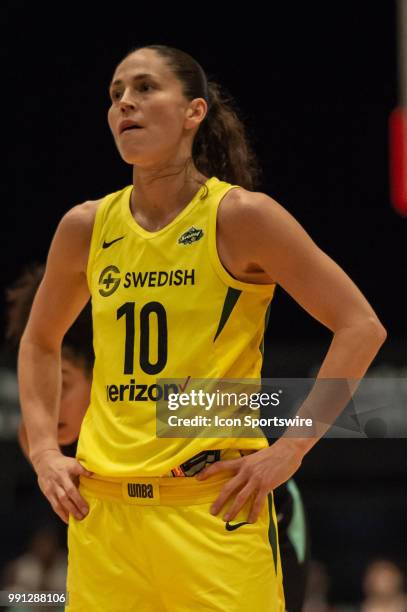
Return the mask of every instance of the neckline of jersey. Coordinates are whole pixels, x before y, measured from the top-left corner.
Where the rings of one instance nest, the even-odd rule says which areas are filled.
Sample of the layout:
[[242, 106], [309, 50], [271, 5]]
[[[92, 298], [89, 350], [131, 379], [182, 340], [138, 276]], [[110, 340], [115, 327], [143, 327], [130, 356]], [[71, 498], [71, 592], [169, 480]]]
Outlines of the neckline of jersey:
[[172, 221], [157, 231], [148, 231], [139, 224], [133, 216], [130, 208], [131, 196], [133, 189], [133, 185], [130, 185], [125, 189], [122, 200], [122, 211], [126, 222], [133, 230], [144, 238], [151, 239], [159, 236], [170, 230], [173, 227], [191, 211], [198, 202], [205, 186], [209, 189], [220, 180], [216, 177], [212, 176], [201, 186], [192, 199], [176, 216]]

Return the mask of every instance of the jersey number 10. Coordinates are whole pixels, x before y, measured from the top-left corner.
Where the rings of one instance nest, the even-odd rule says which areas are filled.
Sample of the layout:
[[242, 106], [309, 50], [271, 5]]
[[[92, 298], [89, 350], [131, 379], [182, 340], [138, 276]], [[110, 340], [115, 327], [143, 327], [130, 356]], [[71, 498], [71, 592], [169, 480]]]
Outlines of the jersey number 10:
[[[168, 336], [167, 331], [167, 318], [164, 306], [160, 302], [153, 301], [147, 303], [141, 308], [140, 315], [140, 367], [146, 373], [152, 375], [159, 373], [165, 367], [167, 360], [167, 348], [168, 344], [167, 340]], [[117, 320], [124, 316], [125, 318], [125, 343], [124, 366], [124, 374], [133, 374], [134, 370], [135, 317], [135, 302], [126, 302], [117, 309]], [[151, 363], [150, 358], [150, 316], [153, 312], [157, 316], [158, 336], [157, 359], [156, 363]]]

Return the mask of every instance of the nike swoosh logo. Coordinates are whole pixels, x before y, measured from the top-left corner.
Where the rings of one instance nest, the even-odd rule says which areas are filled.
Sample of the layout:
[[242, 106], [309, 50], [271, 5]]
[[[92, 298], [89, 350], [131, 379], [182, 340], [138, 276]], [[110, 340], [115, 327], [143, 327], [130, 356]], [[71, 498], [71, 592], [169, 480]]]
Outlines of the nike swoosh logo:
[[104, 241], [102, 245], [102, 248], [105, 249], [109, 247], [116, 242], [121, 240], [126, 236], [122, 236], [120, 237], [115, 239], [109, 242]]
[[242, 522], [234, 524], [230, 524], [229, 521], [227, 521], [225, 526], [226, 530], [231, 531], [232, 531], [244, 525], [249, 524], [249, 522]]

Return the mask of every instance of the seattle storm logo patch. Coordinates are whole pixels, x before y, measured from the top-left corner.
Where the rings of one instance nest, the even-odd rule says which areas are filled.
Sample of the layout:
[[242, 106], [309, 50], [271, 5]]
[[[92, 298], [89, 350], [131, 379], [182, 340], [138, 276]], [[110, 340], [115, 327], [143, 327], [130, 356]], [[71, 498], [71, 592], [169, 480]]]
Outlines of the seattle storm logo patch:
[[204, 234], [203, 230], [192, 226], [192, 227], [182, 234], [178, 240], [178, 244], [180, 244], [187, 245], [192, 243], [201, 239]]
[[121, 281], [120, 275], [120, 271], [115, 265], [110, 265], [103, 270], [100, 275], [99, 280], [99, 292], [101, 296], [106, 297], [110, 296], [116, 291], [119, 286]]

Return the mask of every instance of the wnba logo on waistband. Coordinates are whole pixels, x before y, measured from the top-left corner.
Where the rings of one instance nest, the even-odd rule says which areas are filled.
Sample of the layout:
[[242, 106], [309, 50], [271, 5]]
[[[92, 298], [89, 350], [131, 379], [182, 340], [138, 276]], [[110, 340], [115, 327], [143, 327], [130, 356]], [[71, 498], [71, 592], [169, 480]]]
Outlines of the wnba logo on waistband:
[[154, 498], [153, 488], [152, 484], [128, 483], [127, 488], [129, 497], [148, 498]]

